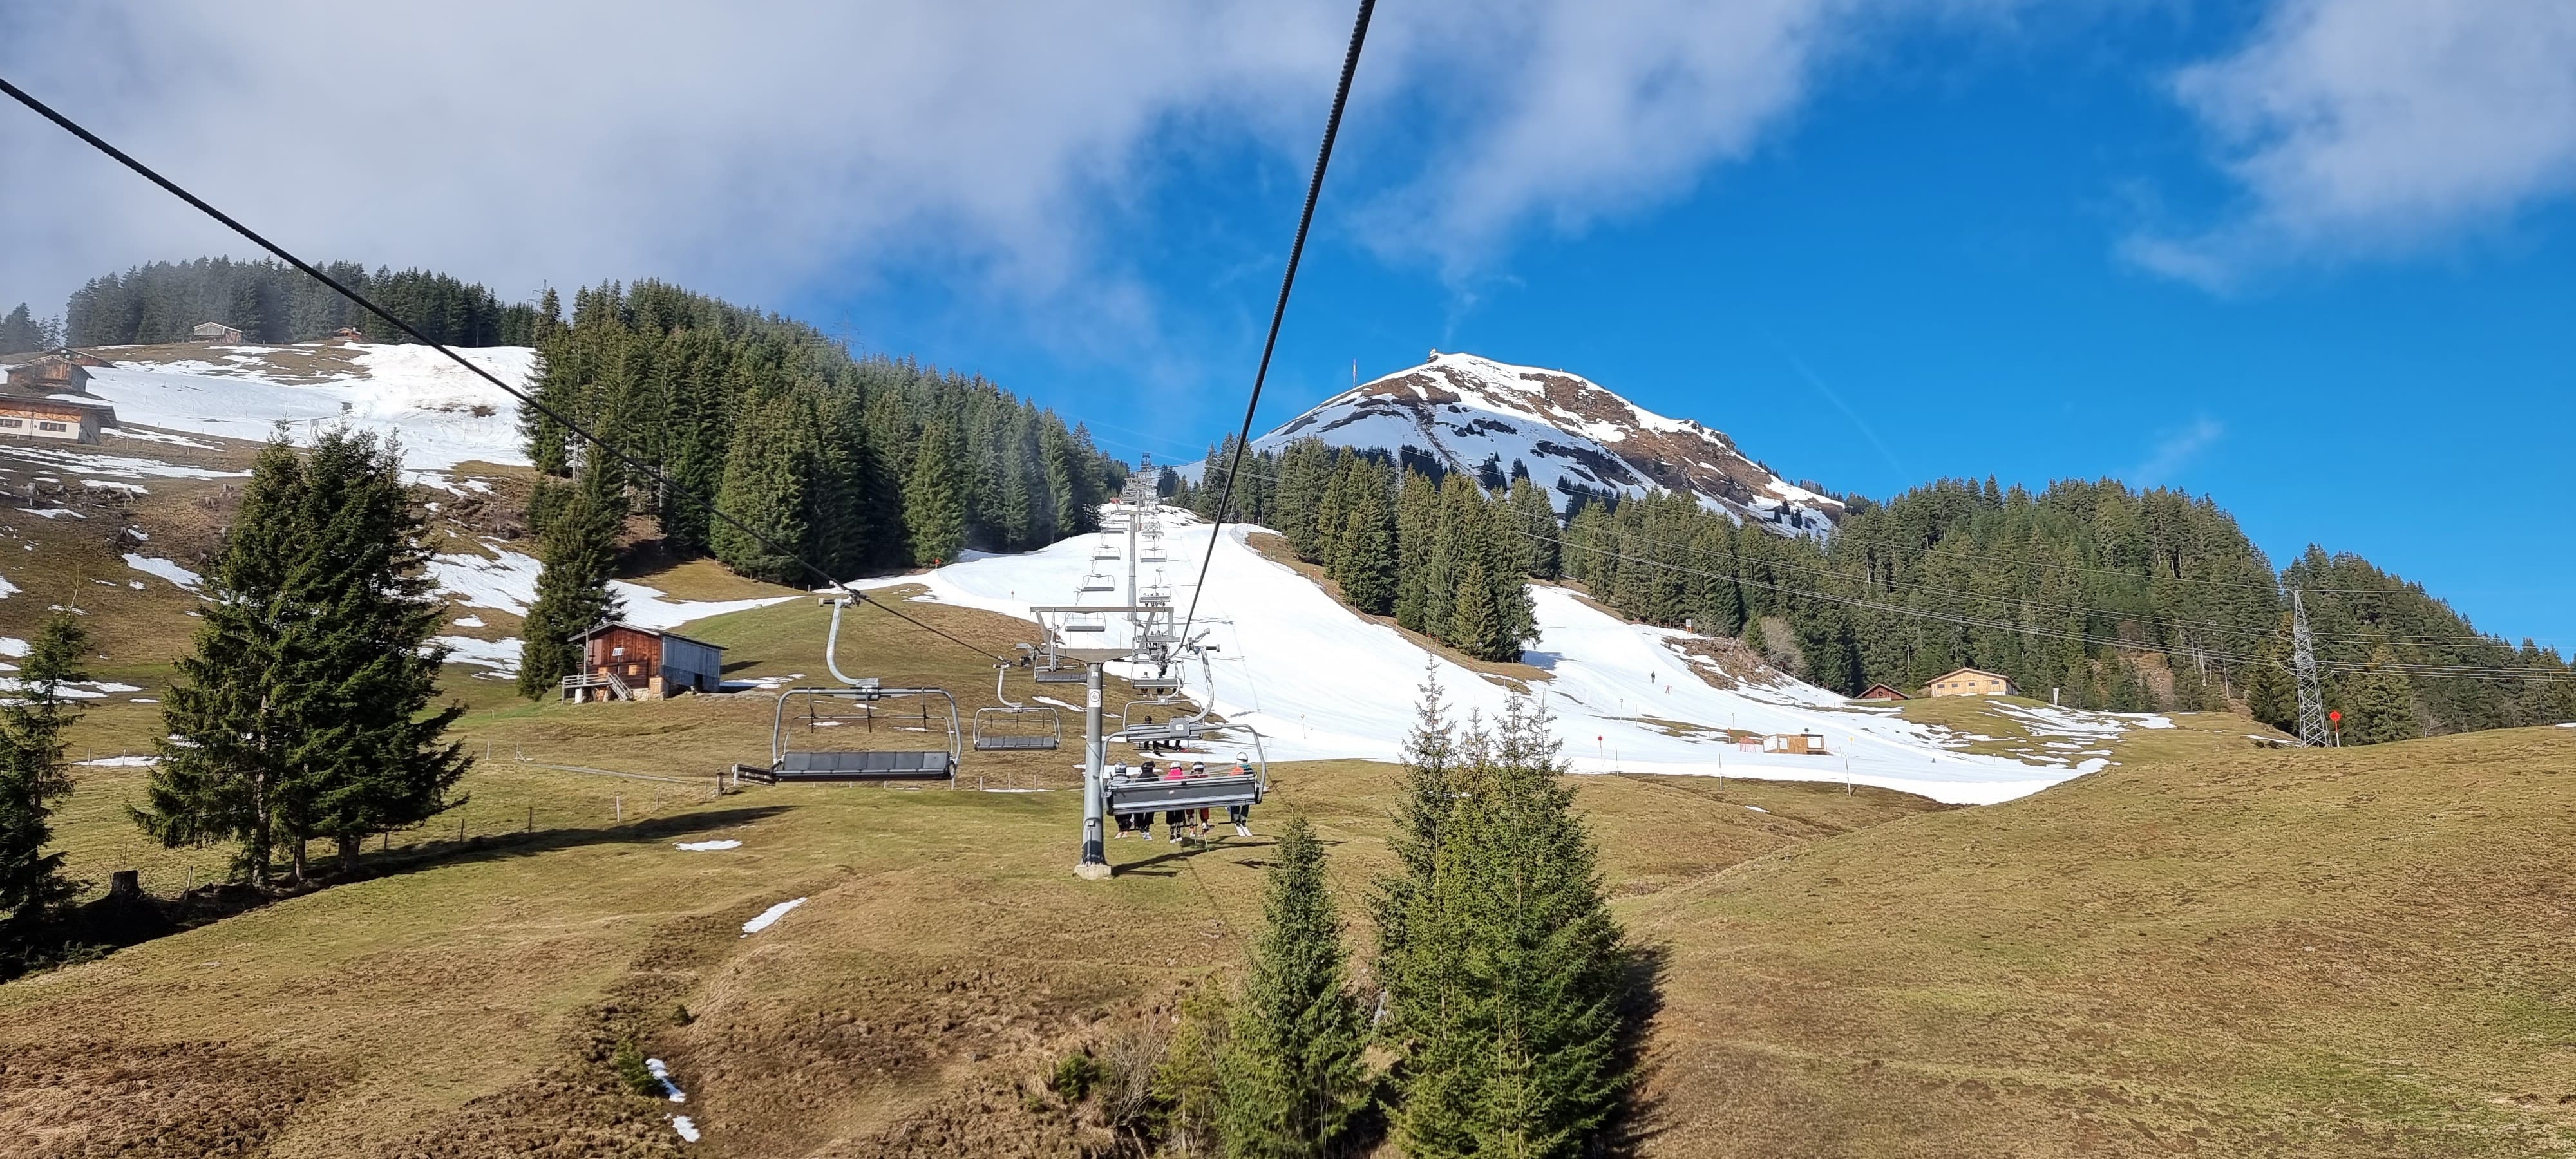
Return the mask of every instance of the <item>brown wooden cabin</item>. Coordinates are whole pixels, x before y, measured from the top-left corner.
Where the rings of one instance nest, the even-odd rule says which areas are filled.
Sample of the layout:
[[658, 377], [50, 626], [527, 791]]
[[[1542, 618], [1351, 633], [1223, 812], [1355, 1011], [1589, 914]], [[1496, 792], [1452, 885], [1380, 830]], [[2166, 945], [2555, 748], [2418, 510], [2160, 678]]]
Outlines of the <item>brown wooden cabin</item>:
[[610, 622], [594, 628], [577, 638], [581, 646], [580, 672], [563, 678], [565, 700], [662, 699], [684, 692], [720, 692], [723, 648], [674, 633], [621, 622]]
[[13, 391], [34, 394], [75, 393], [86, 394], [92, 377], [85, 365], [77, 359], [56, 352], [7, 369], [7, 386]]
[[1902, 701], [1910, 699], [1904, 692], [1883, 683], [1875, 683], [1854, 699], [1870, 701]]
[[334, 332], [333, 338], [338, 341], [349, 343], [364, 343], [366, 339], [362, 331], [353, 326], [339, 328]]
[[218, 322], [209, 321], [198, 324], [192, 328], [191, 342], [233, 345], [243, 344], [244, 332], [238, 328]]

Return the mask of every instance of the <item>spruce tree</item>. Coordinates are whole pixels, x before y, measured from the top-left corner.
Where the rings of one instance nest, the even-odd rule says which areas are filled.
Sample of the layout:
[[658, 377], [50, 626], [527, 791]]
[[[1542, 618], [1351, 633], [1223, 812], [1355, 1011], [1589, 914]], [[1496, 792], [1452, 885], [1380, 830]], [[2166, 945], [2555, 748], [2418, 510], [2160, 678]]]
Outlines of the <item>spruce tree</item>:
[[1342, 517], [1341, 540], [1336, 556], [1340, 563], [1338, 579], [1351, 606], [1364, 613], [1381, 616], [1393, 610], [1397, 585], [1397, 563], [1394, 544], [1395, 532], [1382, 479], [1373, 471], [1367, 472]]
[[915, 563], [954, 561], [965, 542], [965, 498], [959, 477], [960, 449], [945, 422], [932, 422], [923, 429], [904, 488], [904, 514]]
[[796, 582], [801, 570], [788, 552], [806, 539], [806, 492], [811, 464], [802, 453], [797, 406], [782, 390], [754, 403], [733, 430], [716, 508], [728, 518], [710, 527], [710, 548], [717, 559], [743, 575], [776, 583]]
[[1516, 557], [1528, 578], [1553, 580], [1560, 574], [1559, 545], [1560, 530], [1554, 509], [1546, 493], [1525, 474], [1515, 475], [1510, 487], [1508, 520], [1512, 533], [1510, 539], [1517, 541]]
[[2344, 732], [2355, 743], [2370, 744], [2412, 739], [2420, 735], [2415, 715], [2414, 697], [2408, 681], [2394, 670], [2393, 650], [2383, 647], [2374, 656], [2372, 667], [2363, 674], [2353, 697], [2353, 710]]
[[2297, 722], [2296, 694], [2290, 677], [2278, 663], [2265, 659], [2250, 666], [2245, 675], [2245, 697], [2248, 713], [2258, 721], [2284, 731], [2295, 733]]
[[428, 643], [444, 612], [421, 572], [428, 556], [419, 515], [402, 486], [398, 451], [367, 434], [328, 431], [307, 457], [277, 439], [262, 451], [208, 580], [212, 595], [190, 654], [181, 658], [162, 711], [163, 738], [142, 806], [128, 811], [146, 832], [170, 847], [230, 841], [239, 875], [265, 883], [281, 850], [297, 880], [304, 876], [304, 844], [316, 835], [337, 838], [345, 859], [365, 833], [415, 823], [452, 805], [445, 793], [461, 775], [467, 758], [439, 739], [460, 708], [429, 712], [443, 651]]
[[88, 638], [75, 616], [59, 612], [47, 620], [20, 667], [13, 696], [0, 710], [0, 970], [6, 970], [13, 946], [23, 940], [23, 932], [44, 919], [53, 907], [71, 896], [75, 888], [61, 877], [62, 852], [45, 852], [51, 835], [50, 816], [73, 787], [65, 765], [65, 732], [78, 716], [60, 687], [66, 681], [79, 679]]
[[1407, 470], [1398, 493], [1396, 515], [1398, 567], [1394, 616], [1401, 627], [1428, 634], [1433, 632], [1431, 605], [1448, 596], [1435, 583], [1429, 561], [1437, 531], [1440, 513], [1438, 491], [1426, 476]]
[[1444, 621], [1442, 638], [1453, 647], [1481, 659], [1496, 659], [1497, 639], [1502, 633], [1502, 621], [1493, 596], [1493, 585], [1481, 558], [1471, 558], [1458, 578], [1455, 604]]
[[598, 469], [595, 456], [570, 485], [540, 485], [551, 492], [547, 515], [538, 531], [541, 566], [534, 599], [524, 619], [519, 691], [532, 700], [549, 696], [580, 668], [580, 635], [620, 614], [619, 602], [608, 587], [616, 563], [616, 541], [624, 520], [624, 498], [614, 473]]
[[28, 306], [22, 302], [0, 320], [0, 355], [23, 353], [43, 349], [47, 335], [42, 328], [32, 317]]
[[1400, 1139], [1407, 1154], [1421, 1158], [1484, 1155], [1569, 1157], [1588, 1153], [1613, 1133], [1633, 1075], [1626, 1013], [1628, 956], [1598, 873], [1593, 841], [1575, 809], [1547, 714], [1515, 701], [1488, 742], [1469, 741], [1475, 757], [1459, 781], [1461, 795], [1445, 819], [1430, 890], [1414, 898], [1406, 936], [1412, 941], [1399, 1025]]
[[418, 824], [452, 806], [448, 794], [468, 766], [460, 743], [445, 740], [446, 729], [465, 711], [460, 703], [434, 708], [446, 649], [432, 642], [445, 621], [446, 607], [428, 576], [425, 526], [402, 478], [397, 446], [335, 433], [320, 438], [307, 457], [309, 537], [289, 595], [300, 606], [282, 685], [290, 691], [295, 742], [285, 754], [297, 796], [309, 801], [310, 833], [336, 842], [342, 870], [355, 870], [361, 842], [369, 835]]
[[297, 806], [288, 793], [285, 751], [292, 743], [290, 717], [281, 709], [290, 691], [277, 686], [287, 657], [285, 618], [291, 613], [286, 562], [306, 532], [304, 461], [280, 436], [260, 452], [214, 566], [205, 577], [212, 596], [190, 653], [175, 661], [176, 676], [164, 701], [162, 755], [148, 779], [145, 804], [128, 808], [137, 824], [167, 847], [233, 842], [235, 872], [256, 884], [267, 882], [277, 845], [288, 835]]
[[1444, 831], [1457, 802], [1458, 740], [1447, 713], [1436, 660], [1426, 659], [1423, 681], [1418, 687], [1415, 719], [1403, 745], [1403, 779], [1392, 815], [1393, 833], [1388, 842], [1398, 861], [1398, 871], [1376, 879], [1370, 907], [1377, 933], [1375, 971], [1391, 1021], [1385, 1029], [1396, 1042], [1405, 1042], [1412, 1031], [1403, 1020], [1426, 1009], [1431, 996], [1427, 980], [1434, 966], [1426, 956], [1439, 939], [1429, 925], [1439, 917], [1428, 905], [1435, 885]]
[[1223, 1133], [1227, 1154], [1248, 1159], [1329, 1156], [1371, 1096], [1362, 1056], [1368, 1041], [1367, 1015], [1348, 988], [1342, 926], [1325, 880], [1325, 849], [1304, 817], [1297, 817], [1281, 833], [1275, 859], [1266, 874], [1265, 926], [1252, 949], [1250, 977], [1238, 1002], [1220, 1065], [1224, 1102]]

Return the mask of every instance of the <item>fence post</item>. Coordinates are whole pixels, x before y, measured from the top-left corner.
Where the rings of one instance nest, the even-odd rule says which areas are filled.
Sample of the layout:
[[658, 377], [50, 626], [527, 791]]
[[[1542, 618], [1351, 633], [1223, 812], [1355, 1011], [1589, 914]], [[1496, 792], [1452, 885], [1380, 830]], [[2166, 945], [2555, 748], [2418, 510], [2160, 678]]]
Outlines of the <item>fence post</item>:
[[533, 803], [528, 806], [527, 820], [525, 832], [532, 834], [533, 830]]

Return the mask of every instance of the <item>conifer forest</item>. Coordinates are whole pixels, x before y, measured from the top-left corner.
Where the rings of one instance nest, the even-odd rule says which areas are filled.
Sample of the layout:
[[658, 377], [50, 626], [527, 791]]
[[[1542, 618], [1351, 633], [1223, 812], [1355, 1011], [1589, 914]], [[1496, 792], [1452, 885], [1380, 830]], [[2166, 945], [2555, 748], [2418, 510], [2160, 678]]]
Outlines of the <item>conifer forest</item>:
[[[1607, 606], [1638, 621], [1741, 639], [1794, 676], [1851, 695], [1879, 682], [1908, 690], [1962, 665], [2003, 673], [2029, 694], [2077, 707], [2118, 711], [2246, 709], [2266, 724], [2293, 726], [2297, 710], [2288, 672], [2289, 585], [2305, 592], [2327, 703], [2352, 718], [2348, 744], [2556, 721], [2576, 714], [2576, 693], [2565, 680], [2527, 678], [2568, 671], [2555, 652], [2479, 633], [2440, 600], [2356, 556], [2311, 549], [2280, 572], [2213, 500], [2164, 489], [2138, 491], [2116, 481], [2058, 481], [2039, 493], [1966, 480], [1936, 481], [1879, 504], [1860, 497], [1830, 539], [1791, 538], [1739, 523], [1685, 495], [1552, 495], [1532, 485], [1522, 465], [1459, 473], [1419, 453], [1367, 454], [1308, 440], [1245, 456], [1233, 497], [1234, 517], [1277, 528], [1301, 558], [1321, 565], [1354, 609], [1384, 615], [1484, 660], [1515, 659], [1533, 631], [1520, 578], [1572, 581]], [[1176, 500], [1210, 515], [1222, 493], [1230, 440], [1199, 484], [1165, 480]]]

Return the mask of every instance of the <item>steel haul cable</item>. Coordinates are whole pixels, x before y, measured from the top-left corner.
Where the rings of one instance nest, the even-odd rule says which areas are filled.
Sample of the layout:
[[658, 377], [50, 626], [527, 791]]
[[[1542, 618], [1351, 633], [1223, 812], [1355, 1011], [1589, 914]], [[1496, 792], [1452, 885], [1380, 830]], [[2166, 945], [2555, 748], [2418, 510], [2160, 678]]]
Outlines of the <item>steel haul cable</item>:
[[1264, 346], [1228, 470], [1227, 478], [1212, 520], [1209, 545], [1193, 590], [1190, 605], [1176, 636], [1186, 643], [1224, 524], [1234, 485], [1233, 466], [1239, 463], [1247, 447], [1268, 368], [1271, 363], [1342, 118], [1373, 13], [1374, 0], [1360, 0], [1344, 63], [1328, 118]]
[[922, 629], [1001, 664], [1010, 661], [911, 616], [848, 585], [794, 551], [723, 511], [717, 504], [677, 483], [655, 466], [612, 445], [568, 416], [508, 383], [422, 331], [182, 187], [2, 77], [0, 90], [46, 119], [290, 265], [506, 393], [530, 409], [563, 425], [568, 431], [652, 480], [665, 494], [678, 493], [704, 508], [712, 516], [748, 536], [767, 550], [788, 559], [858, 603], [870, 604]]

